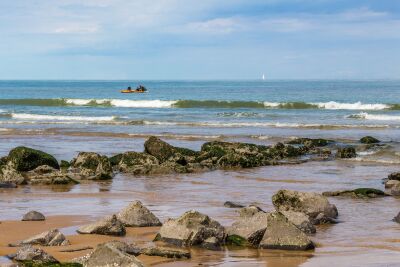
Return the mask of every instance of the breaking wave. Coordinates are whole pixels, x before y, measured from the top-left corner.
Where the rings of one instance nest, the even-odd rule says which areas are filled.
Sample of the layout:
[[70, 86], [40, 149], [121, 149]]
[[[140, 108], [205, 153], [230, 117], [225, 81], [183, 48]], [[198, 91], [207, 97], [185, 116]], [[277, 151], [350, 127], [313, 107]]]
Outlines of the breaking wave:
[[333, 101], [316, 103], [298, 102], [289, 102], [235, 101], [201, 100], [140, 100], [118, 99], [0, 99], [0, 105], [15, 105], [38, 106], [89, 106], [112, 107], [137, 108], [228, 108], [232, 109], [236, 108], [291, 109], [316, 109], [339, 110], [400, 110], [400, 104], [366, 103], [357, 102], [353, 103], [342, 103]]
[[349, 115], [348, 118], [361, 119], [369, 120], [384, 121], [400, 121], [400, 117], [399, 115], [395, 115], [377, 114], [371, 114], [364, 112], [359, 112], [361, 113]]

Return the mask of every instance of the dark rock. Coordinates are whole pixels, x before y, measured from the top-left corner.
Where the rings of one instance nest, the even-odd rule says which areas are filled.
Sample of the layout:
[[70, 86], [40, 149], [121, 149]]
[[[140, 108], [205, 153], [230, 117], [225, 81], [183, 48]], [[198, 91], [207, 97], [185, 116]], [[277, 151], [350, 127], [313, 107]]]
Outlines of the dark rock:
[[395, 216], [393, 220], [398, 223], [400, 223], [400, 211], [399, 213], [396, 217]]
[[226, 236], [224, 229], [218, 222], [203, 214], [196, 211], [188, 211], [180, 217], [176, 219], [169, 219], [164, 223], [156, 237], [155, 241], [159, 240], [179, 246], [201, 246], [206, 248], [210, 248], [210, 246], [219, 246], [223, 244]]
[[352, 190], [347, 190], [328, 192], [324, 192], [323, 195], [332, 197], [337, 196], [351, 197], [360, 198], [373, 198], [386, 196], [386, 194], [382, 191], [377, 189], [369, 188], [360, 188]]
[[7, 182], [0, 182], [0, 189], [3, 188], [17, 188], [17, 185], [15, 183]]
[[41, 151], [26, 147], [22, 146], [15, 148], [10, 151], [8, 157], [8, 162], [11, 162], [13, 167], [18, 171], [29, 171], [34, 169], [42, 165], [47, 165], [52, 167], [56, 169], [60, 168], [58, 163], [56, 159], [51, 155]]
[[184, 156], [192, 156], [194, 157], [198, 155], [198, 153], [189, 149], [185, 148], [175, 147], [169, 144], [154, 136], [152, 136], [145, 142], [144, 146], [145, 148], [145, 152], [153, 156], [158, 159], [160, 163], [162, 163], [166, 161], [171, 157], [178, 153]]
[[294, 144], [303, 145], [310, 148], [313, 147], [320, 147], [327, 146], [331, 141], [324, 139], [319, 138], [315, 139], [307, 138], [297, 138], [286, 142], [289, 144]]
[[109, 158], [109, 160], [112, 166], [116, 166], [119, 165], [120, 162], [122, 158], [123, 154], [117, 154]]
[[[47, 266], [44, 264], [50, 265], [59, 263], [59, 261], [57, 260], [52, 256], [47, 253], [43, 250], [39, 248], [35, 248], [31, 246], [25, 246], [20, 249], [20, 251], [19, 249], [15, 255], [13, 255], [12, 259], [19, 262], [30, 262], [37, 265], [33, 265], [36, 266]], [[42, 264], [44, 265], [39, 265]]]
[[131, 151], [133, 152], [127, 152], [123, 153], [119, 162], [118, 167], [120, 171], [134, 174], [138, 175], [151, 173], [154, 169], [159, 167], [159, 161], [155, 157], [145, 153], [141, 153], [135, 152]]
[[47, 165], [43, 165], [36, 168], [35, 169], [25, 173], [24, 175], [29, 183], [32, 184], [60, 185], [71, 184], [78, 184], [79, 182], [70, 177], [70, 175], [62, 172], [59, 170], [53, 168], [53, 167]]
[[389, 191], [390, 195], [395, 196], [400, 196], [400, 183], [397, 183], [395, 184], [391, 187]]
[[117, 218], [127, 227], [139, 227], [156, 226], [160, 226], [162, 225], [159, 219], [139, 201], [134, 201], [121, 211], [117, 214]]
[[394, 172], [396, 173], [391, 173], [388, 177], [389, 180], [396, 180], [400, 181], [400, 172]]
[[230, 201], [226, 201], [224, 204], [224, 207], [231, 208], [244, 208], [245, 206], [239, 203]]
[[92, 224], [87, 225], [80, 227], [77, 231], [78, 233], [83, 234], [95, 234], [104, 235], [123, 236], [127, 233], [124, 226], [122, 222], [118, 219], [116, 215], [112, 215]]
[[65, 168], [63, 169], [68, 168], [70, 167], [70, 162], [63, 160], [61, 160], [60, 164], [60, 168]]
[[83, 265], [87, 267], [106, 267], [110, 266], [131, 267], [143, 267], [144, 265], [134, 256], [126, 253], [120, 250], [113, 245], [109, 243], [104, 243], [106, 244], [101, 244], [97, 246], [95, 250], [90, 254], [86, 260]]
[[338, 216], [338, 212], [336, 206], [329, 203], [328, 199], [320, 194], [315, 193], [303, 192], [288, 190], [280, 190], [272, 197], [272, 201], [277, 211], [291, 211], [300, 212], [305, 214], [309, 217], [310, 221], [314, 224], [313, 220], [321, 214], [325, 217], [330, 218], [335, 218]]
[[380, 143], [380, 140], [377, 139], [371, 136], [364, 136], [366, 137], [362, 137], [360, 140], [361, 143], [366, 144], [373, 144]]
[[305, 250], [314, 249], [314, 245], [312, 241], [300, 230], [293, 224], [289, 222], [287, 218], [282, 214], [278, 212], [268, 214], [266, 231], [260, 243], [260, 248], [272, 249], [295, 250]]
[[338, 150], [336, 156], [338, 158], [355, 158], [357, 156], [355, 148], [351, 146], [347, 146], [347, 147], [338, 148]]
[[43, 221], [45, 220], [45, 216], [41, 213], [36, 211], [30, 211], [24, 215], [22, 219], [22, 221]]
[[93, 152], [80, 152], [77, 157], [71, 161], [71, 166], [69, 169], [70, 173], [74, 174], [76, 178], [80, 179], [97, 180], [105, 180], [112, 179], [114, 175], [111, 164], [109, 160], [106, 156], [103, 156]]
[[47, 231], [22, 241], [15, 245], [14, 244], [10, 244], [10, 246], [34, 245], [49, 246], [62, 246], [69, 245], [69, 242], [63, 234], [57, 229], [52, 229], [54, 230]]
[[191, 258], [191, 255], [189, 251], [178, 249], [173, 249], [164, 247], [160, 247], [156, 246], [158, 247], [151, 247], [145, 248], [141, 250], [141, 254], [143, 254], [149, 256], [156, 256], [169, 258], [180, 259], [187, 259]]

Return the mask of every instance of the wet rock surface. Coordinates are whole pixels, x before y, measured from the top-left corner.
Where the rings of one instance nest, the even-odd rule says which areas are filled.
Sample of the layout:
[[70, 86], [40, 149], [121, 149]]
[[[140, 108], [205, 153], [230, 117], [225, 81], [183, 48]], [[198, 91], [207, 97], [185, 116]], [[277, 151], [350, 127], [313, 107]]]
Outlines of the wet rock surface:
[[361, 143], [366, 144], [373, 144], [380, 143], [380, 140], [376, 139], [375, 137], [369, 136], [364, 136], [366, 137], [362, 137], [360, 140]]
[[126, 230], [122, 222], [118, 219], [116, 215], [112, 215], [104, 218], [94, 223], [80, 227], [77, 231], [78, 233], [83, 234], [95, 234], [104, 235], [123, 236], [126, 234]]
[[162, 225], [159, 219], [148, 209], [139, 201], [134, 201], [121, 211], [117, 215], [118, 220], [120, 220], [125, 226], [130, 227], [135, 227], [156, 226], [160, 226]]
[[336, 155], [337, 158], [343, 158], [341, 159], [351, 158], [355, 158], [357, 156], [355, 147], [350, 146], [345, 146], [347, 147], [342, 147], [338, 148]]
[[45, 216], [41, 213], [36, 211], [30, 211], [23, 216], [22, 221], [43, 221], [45, 220]]
[[42, 151], [26, 147], [21, 146], [15, 148], [10, 151], [7, 160], [17, 171], [29, 171], [43, 165], [47, 165], [52, 167], [56, 169], [60, 168], [58, 163], [56, 159], [51, 155]]
[[63, 234], [57, 229], [52, 229], [54, 230], [47, 231], [24, 240], [16, 244], [11, 244], [9, 245], [13, 247], [16, 246], [31, 245], [52, 246], [62, 246], [69, 245], [69, 242]]
[[383, 197], [387, 195], [382, 191], [377, 189], [371, 188], [359, 188], [357, 189], [350, 190], [334, 191], [324, 192], [323, 195], [326, 196], [332, 197], [339, 196], [344, 197], [365, 198], [372, 198]]
[[71, 175], [74, 175], [74, 178], [78, 179], [97, 180], [105, 180], [112, 179], [114, 175], [110, 161], [107, 157], [93, 152], [80, 152], [76, 158], [71, 161], [71, 166], [68, 170]]

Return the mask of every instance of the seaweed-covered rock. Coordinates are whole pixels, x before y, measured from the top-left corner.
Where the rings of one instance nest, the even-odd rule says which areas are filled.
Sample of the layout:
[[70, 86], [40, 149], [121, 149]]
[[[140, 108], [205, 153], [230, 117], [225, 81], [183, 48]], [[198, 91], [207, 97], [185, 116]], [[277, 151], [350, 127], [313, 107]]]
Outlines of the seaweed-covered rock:
[[29, 238], [22, 241], [17, 244], [10, 244], [10, 246], [34, 245], [49, 246], [62, 246], [69, 245], [69, 242], [63, 234], [57, 229], [52, 229], [54, 230], [47, 231]]
[[16, 170], [11, 163], [8, 163], [5, 165], [0, 166], [0, 182], [3, 183], [10, 183], [18, 185], [22, 184], [26, 184], [27, 182], [25, 178], [26, 177], [23, 177], [21, 173]]
[[144, 267], [143, 263], [134, 256], [122, 251], [111, 244], [105, 243], [106, 244], [101, 244], [96, 247], [94, 251], [90, 254], [86, 260], [83, 265], [87, 267], [106, 267], [110, 266], [131, 267]]
[[371, 136], [364, 136], [366, 137], [362, 137], [360, 140], [361, 143], [366, 144], [373, 144], [380, 143], [380, 140], [377, 139]]
[[267, 221], [268, 213], [265, 212], [254, 206], [250, 206], [242, 209], [239, 212], [240, 216], [231, 226], [226, 228], [227, 236], [228, 234], [227, 241], [228, 243], [240, 246], [247, 246], [249, 245], [254, 246], [258, 246], [260, 242], [264, 235], [265, 231], [267, 227]]
[[43, 221], [45, 220], [45, 216], [41, 213], [36, 211], [30, 211], [24, 215], [22, 219], [22, 221]]
[[29, 262], [37, 265], [38, 266], [51, 266], [51, 264], [56, 264], [60, 262], [57, 260], [52, 256], [47, 253], [43, 250], [39, 248], [35, 248], [31, 246], [23, 246], [22, 248], [18, 250], [16, 254], [12, 255], [12, 259], [18, 262]]
[[104, 235], [123, 236], [126, 234], [126, 230], [122, 222], [118, 219], [116, 215], [114, 215], [106, 217], [99, 221], [91, 224], [80, 227], [77, 231], [78, 233], [83, 234], [95, 234]]
[[138, 175], [143, 174], [148, 174], [152, 172], [156, 167], [157, 169], [159, 165], [159, 161], [155, 157], [145, 153], [141, 153], [130, 151], [131, 152], [126, 152], [121, 155], [121, 159], [119, 160], [118, 167], [120, 171], [125, 172], [126, 172]]
[[10, 151], [7, 160], [12, 163], [12, 166], [18, 171], [29, 171], [34, 169], [42, 165], [47, 165], [52, 167], [56, 169], [60, 168], [58, 163], [56, 159], [51, 155], [42, 151], [22, 146], [14, 148]]
[[355, 148], [351, 146], [348, 146], [344, 147], [338, 148], [336, 156], [338, 158], [355, 158], [357, 156]]
[[61, 160], [60, 164], [60, 168], [65, 169], [70, 167], [70, 162], [69, 162], [65, 160]]
[[119, 153], [121, 154], [117, 154], [111, 157], [109, 157], [109, 160], [112, 166], [116, 166], [119, 165], [120, 162], [122, 158], [123, 154]]
[[400, 181], [400, 172], [395, 172], [390, 174], [389, 173], [388, 180], [396, 180]]
[[377, 189], [369, 188], [357, 188], [359, 189], [349, 190], [336, 191], [324, 192], [323, 195], [326, 196], [332, 196], [330, 197], [337, 196], [349, 197], [362, 198], [373, 198], [382, 197], [386, 195], [383, 191]]
[[296, 138], [286, 142], [289, 144], [294, 144], [303, 145], [310, 148], [313, 147], [321, 147], [326, 146], [331, 142], [328, 140], [319, 138], [315, 139], [309, 138]]
[[162, 225], [159, 219], [148, 209], [139, 201], [134, 201], [121, 211], [117, 214], [117, 218], [127, 227], [137, 227], [156, 226], [160, 226]]
[[272, 249], [295, 250], [305, 250], [314, 249], [314, 245], [307, 235], [300, 230], [293, 224], [282, 214], [278, 212], [268, 213], [267, 220], [267, 227], [264, 235], [260, 243], [260, 248]]
[[145, 148], [145, 152], [153, 156], [158, 159], [160, 163], [162, 163], [166, 161], [171, 157], [172, 157], [177, 153], [178, 153], [184, 156], [193, 156], [193, 157], [197, 156], [198, 152], [185, 148], [175, 147], [169, 144], [154, 136], [152, 136], [145, 142], [144, 146]]
[[36, 168], [35, 169], [25, 173], [24, 175], [27, 179], [27, 181], [31, 184], [48, 184], [46, 185], [55, 184], [53, 185], [60, 184], [78, 184], [79, 182], [70, 177], [70, 175], [66, 173], [64, 173], [59, 170], [47, 165], [43, 165]]
[[180, 217], [176, 219], [169, 219], [164, 223], [156, 237], [156, 241], [160, 240], [169, 243], [179, 246], [199, 246], [207, 248], [219, 246], [223, 244], [226, 236], [224, 228], [218, 222], [203, 214], [193, 210], [185, 213]]
[[273, 205], [274, 205], [277, 211], [291, 211], [300, 212], [306, 214], [310, 219], [313, 224], [318, 224], [316, 220], [318, 217], [320, 222], [323, 217], [328, 219], [324, 221], [330, 220], [328, 218], [336, 219], [338, 215], [338, 212], [336, 206], [329, 203], [328, 199], [324, 196], [320, 194], [308, 192], [303, 192], [288, 190], [279, 190], [272, 198]]
[[111, 164], [109, 160], [106, 156], [103, 156], [93, 152], [80, 152], [77, 157], [71, 161], [71, 166], [68, 171], [76, 176], [75, 177], [79, 179], [98, 180], [105, 180], [113, 178], [113, 172]]

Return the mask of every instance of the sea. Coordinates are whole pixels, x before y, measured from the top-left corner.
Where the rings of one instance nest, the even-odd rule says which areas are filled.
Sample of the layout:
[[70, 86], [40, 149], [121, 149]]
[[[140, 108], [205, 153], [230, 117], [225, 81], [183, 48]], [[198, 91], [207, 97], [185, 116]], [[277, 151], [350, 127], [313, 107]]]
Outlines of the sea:
[[[298, 137], [320, 137], [334, 140], [341, 145], [359, 144], [360, 137], [371, 135], [381, 140], [383, 145], [357, 152], [357, 158], [320, 161], [310, 161], [300, 164], [273, 166], [236, 170], [223, 170], [201, 173], [147, 176], [136, 176], [118, 173], [112, 181], [88, 182], [65, 187], [24, 185], [17, 189], [0, 189], [0, 220], [17, 220], [29, 210], [39, 210], [48, 216], [61, 215], [91, 216], [94, 220], [117, 212], [134, 200], [140, 200], [162, 220], [178, 217], [187, 210], [195, 209], [208, 215], [227, 226], [237, 219], [237, 210], [224, 207], [224, 201], [235, 201], [245, 205], [254, 204], [267, 211], [274, 210], [271, 198], [280, 188], [321, 193], [325, 191], [344, 190], [366, 187], [384, 190], [382, 179], [392, 172], [400, 171], [400, 81], [303, 80], [179, 81], [0, 81], [0, 156], [6, 155], [14, 146], [24, 145], [51, 153], [59, 160], [71, 160], [79, 151], [93, 151], [109, 156], [126, 151], [143, 151], [143, 143], [152, 134], [174, 145], [198, 150], [204, 142], [217, 140], [254, 143], [268, 145]], [[400, 253], [400, 225], [391, 220], [400, 212], [398, 198], [387, 197], [373, 199], [329, 198], [330, 202], [336, 205], [339, 211], [338, 224], [317, 227], [317, 233], [311, 236], [317, 247], [315, 251], [304, 253], [249, 249], [230, 249], [217, 252], [200, 251], [195, 253], [192, 260], [185, 262], [180, 266], [196, 266], [200, 263], [209, 266], [283, 266], [293, 267], [336, 266], [397, 266]], [[123, 94], [119, 91], [130, 86], [134, 88], [141, 83], [149, 90], [145, 93]], [[74, 234], [76, 228], [59, 229], [66, 234]], [[176, 266], [172, 263], [156, 266]]]

